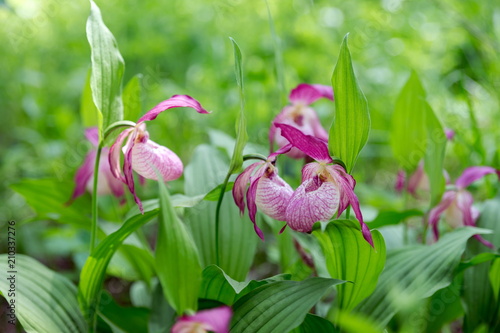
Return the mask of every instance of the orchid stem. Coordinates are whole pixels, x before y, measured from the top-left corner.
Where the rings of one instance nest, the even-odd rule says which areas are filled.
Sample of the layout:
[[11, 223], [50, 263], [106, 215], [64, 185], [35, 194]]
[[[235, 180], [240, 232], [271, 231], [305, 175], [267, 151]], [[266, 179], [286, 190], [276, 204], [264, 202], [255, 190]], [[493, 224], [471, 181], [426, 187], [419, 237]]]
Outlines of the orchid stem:
[[216, 264], [218, 267], [220, 263], [219, 256], [219, 228], [220, 210], [223, 198], [224, 198], [225, 192], [227, 185], [227, 184], [232, 173], [232, 170], [229, 170], [223, 183], [221, 189], [217, 203], [216, 209], [215, 224], [215, 244], [216, 260]]
[[252, 160], [250, 159], [255, 159], [260, 160], [267, 161], [267, 158], [264, 156], [260, 154], [247, 154], [243, 156], [243, 161]]
[[347, 208], [346, 213], [346, 219], [350, 219], [350, 215], [351, 207], [350, 204]]
[[94, 248], [95, 248], [98, 228], [98, 222], [97, 224], [98, 217], [97, 194], [98, 179], [100, 158], [103, 143], [102, 140], [99, 144], [97, 151], [95, 162], [93, 178], [92, 202], [92, 211], [91, 230], [90, 249], [89, 254], [91, 254]]

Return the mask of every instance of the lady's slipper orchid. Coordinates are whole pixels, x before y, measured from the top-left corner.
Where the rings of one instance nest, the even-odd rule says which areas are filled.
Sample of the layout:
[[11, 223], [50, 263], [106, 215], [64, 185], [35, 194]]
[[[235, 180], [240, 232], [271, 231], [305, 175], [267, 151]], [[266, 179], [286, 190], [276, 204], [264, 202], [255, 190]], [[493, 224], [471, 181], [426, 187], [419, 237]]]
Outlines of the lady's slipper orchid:
[[[274, 125], [277, 123], [283, 123], [295, 127], [305, 134], [314, 136], [320, 139], [327, 141], [328, 137], [326, 130], [322, 127], [315, 110], [308, 106], [320, 98], [327, 98], [333, 101], [333, 91], [331, 86], [312, 84], [300, 84], [290, 92], [289, 98], [291, 105], [286, 106], [274, 119], [270, 129], [269, 135], [271, 151], [273, 151], [273, 143], [277, 143], [280, 148], [288, 144], [287, 139], [280, 135], [280, 130]], [[306, 156], [305, 154], [296, 148], [292, 148], [287, 155], [293, 158], [302, 158]]]
[[[102, 195], [112, 194], [116, 197], [122, 197], [124, 194], [123, 184], [113, 176], [110, 169], [110, 165], [108, 160], [109, 148], [105, 147], [101, 149], [101, 157], [99, 163], [99, 168], [97, 194]], [[92, 149], [86, 156], [83, 165], [78, 170], [75, 176], [75, 188], [71, 198], [70, 202], [83, 194], [86, 190], [91, 194], [93, 190], [93, 179], [96, 156], [97, 156], [97, 149]], [[99, 139], [97, 126], [85, 130], [85, 137], [91, 142], [94, 147], [97, 147]]]
[[[445, 192], [439, 204], [430, 211], [429, 216], [429, 224], [432, 226], [435, 239], [439, 239], [438, 223], [442, 214], [445, 213], [445, 220], [453, 227], [458, 227], [462, 225], [467, 226], [476, 226], [475, 222], [479, 215], [478, 210], [472, 206], [473, 200], [471, 193], [465, 188], [475, 181], [489, 174], [497, 174], [500, 178], [500, 171], [491, 167], [481, 166], [467, 168], [460, 177], [455, 181], [456, 190], [450, 190]], [[487, 241], [479, 235], [473, 236], [486, 246], [494, 248], [493, 244]]]
[[[271, 154], [266, 161], [261, 161], [254, 163], [249, 166], [236, 178], [233, 189], [233, 197], [242, 214], [244, 213], [245, 207], [245, 195], [250, 218], [254, 225], [255, 231], [260, 238], [264, 240], [264, 236], [261, 230], [257, 225], [255, 220], [257, 207], [267, 215], [277, 220], [285, 221], [286, 209], [288, 203], [293, 193], [293, 189], [278, 175], [278, 171], [274, 164], [278, 155], [286, 153], [292, 148], [291, 145], [287, 145], [276, 152]], [[247, 189], [247, 184], [250, 184], [248, 190]]]
[[343, 167], [337, 164], [330, 164], [334, 162], [329, 154], [327, 144], [318, 138], [303, 133], [294, 127], [284, 124], [274, 124], [280, 129], [283, 136], [289, 141], [291, 145], [300, 150], [316, 161], [306, 164], [302, 170], [302, 183], [293, 194], [286, 209], [286, 221], [292, 229], [303, 232], [311, 231], [313, 224], [319, 221], [329, 221], [337, 211], [337, 218], [350, 204], [360, 224], [363, 236], [368, 243], [373, 246], [373, 240], [368, 226], [364, 223], [358, 199], [354, 192], [354, 188], [356, 183], [353, 177], [347, 173]]
[[229, 324], [232, 317], [232, 309], [228, 306], [221, 306], [221, 307], [205, 310], [198, 311], [195, 315], [189, 316], [183, 316], [179, 318], [175, 325], [171, 328], [171, 333], [205, 333], [209, 332], [220, 333], [229, 333]]
[[[132, 128], [126, 129], [120, 133], [115, 142], [111, 147], [109, 153], [109, 161], [113, 175], [127, 185], [142, 213], [143, 211], [142, 204], [135, 191], [134, 180], [132, 170], [134, 170], [141, 176], [148, 179], [159, 180], [156, 171], [160, 174], [164, 181], [170, 181], [179, 178], [182, 174], [183, 170], [183, 166], [182, 162], [178, 156], [168, 148], [161, 146], [149, 139], [149, 134], [146, 129], [145, 121], [153, 120], [162, 112], [169, 109], [179, 107], [189, 107], [194, 109], [199, 113], [210, 113], [202, 107], [198, 101], [187, 95], [174, 95], [169, 99], [162, 102], [157, 105], [138, 120], [137, 124]], [[124, 155], [123, 173], [121, 172], [120, 163], [121, 149]], [[122, 146], [127, 138], [126, 143], [122, 149]]]

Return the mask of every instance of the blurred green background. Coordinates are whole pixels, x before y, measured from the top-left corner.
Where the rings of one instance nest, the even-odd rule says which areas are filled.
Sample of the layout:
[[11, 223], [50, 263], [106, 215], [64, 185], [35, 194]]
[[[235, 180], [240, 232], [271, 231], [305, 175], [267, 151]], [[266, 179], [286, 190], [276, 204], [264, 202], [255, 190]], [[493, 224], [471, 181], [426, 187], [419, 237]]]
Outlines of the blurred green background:
[[[500, 4], [493, 1], [349, 1], [293, 0], [269, 1], [283, 64], [284, 90], [277, 79], [275, 43], [272, 35], [265, 1], [221, 1], [193, 0], [149, 1], [98, 1], [105, 22], [115, 36], [126, 64], [124, 84], [137, 73], [143, 73], [143, 112], [174, 94], [190, 94], [214, 113], [203, 117], [190, 110], [174, 110], [162, 115], [147, 127], [154, 140], [178, 153], [186, 165], [190, 161], [195, 146], [208, 140], [207, 130], [215, 128], [234, 136], [234, 124], [239, 105], [239, 97], [233, 70], [233, 51], [228, 37], [234, 37], [243, 52], [248, 130], [251, 142], [266, 146], [270, 122], [286, 103], [289, 90], [301, 82], [329, 84], [342, 38], [349, 32], [349, 44], [359, 82], [369, 102], [373, 126], [368, 145], [363, 150], [354, 175], [358, 181], [363, 202], [363, 186], [368, 185], [375, 197], [365, 198], [365, 203], [379, 202], [379, 209], [385, 204], [375, 196], [391, 193], [397, 167], [388, 144], [391, 115], [396, 97], [412, 69], [418, 72], [428, 92], [428, 99], [444, 126], [457, 132], [456, 141], [449, 146], [446, 166], [453, 179], [468, 165], [485, 164], [500, 167], [498, 155], [500, 84]], [[7, 187], [22, 178], [54, 178], [70, 181], [90, 146], [84, 139], [79, 112], [81, 94], [90, 64], [90, 49], [84, 32], [90, 4], [83, 0], [13, 0], [0, 2], [0, 100], [2, 119], [0, 147], [1, 160], [0, 221], [21, 220], [34, 215], [20, 196]], [[331, 125], [333, 105], [328, 100], [314, 104], [326, 129]], [[175, 190], [183, 187], [173, 184]]]

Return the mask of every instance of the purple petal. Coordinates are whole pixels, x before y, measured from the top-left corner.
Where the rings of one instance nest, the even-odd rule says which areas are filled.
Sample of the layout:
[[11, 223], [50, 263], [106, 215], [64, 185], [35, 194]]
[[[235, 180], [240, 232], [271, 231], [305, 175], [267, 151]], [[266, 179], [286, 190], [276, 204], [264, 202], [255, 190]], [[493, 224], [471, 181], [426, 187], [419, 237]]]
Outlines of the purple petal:
[[301, 182], [304, 182], [318, 175], [323, 167], [318, 163], [316, 162], [312, 162], [307, 164], [302, 168], [301, 174], [302, 172], [302, 178]]
[[191, 316], [184, 316], [180, 317], [175, 325], [171, 328], [171, 333], [204, 332], [199, 330], [200, 328], [206, 331], [211, 331], [217, 333], [229, 333], [229, 324], [233, 313], [231, 308], [227, 306], [222, 306], [217, 308], [206, 310], [202, 310]]
[[115, 178], [119, 179], [125, 183], [125, 179], [121, 172], [121, 162], [120, 164], [121, 148], [124, 141], [130, 133], [137, 129], [134, 128], [129, 128], [121, 132], [111, 147], [109, 151], [109, 155], [108, 156], [111, 172]]
[[263, 165], [266, 162], [256, 162], [247, 167], [236, 179], [232, 190], [233, 198], [236, 204], [239, 208], [242, 215], [245, 209], [245, 204], [244, 199], [248, 184], [251, 176], [256, 167]]
[[395, 187], [396, 192], [400, 193], [404, 190], [405, 186], [406, 178], [406, 174], [403, 170], [399, 170], [401, 171], [398, 171], [396, 180]]
[[447, 129], [449, 128], [445, 129], [445, 135], [447, 139], [447, 140], [451, 141], [453, 140], [455, 135], [455, 131], [451, 129]]
[[416, 193], [418, 189], [422, 189], [429, 188], [429, 181], [427, 176], [424, 171], [424, 168], [423, 163], [420, 163], [415, 171], [410, 177], [408, 181], [408, 189], [407, 187], [408, 192], [414, 196], [416, 196]]
[[[457, 193], [456, 198], [456, 202], [457, 208], [461, 211], [463, 218], [463, 222], [465, 226], [471, 226], [476, 227], [475, 219], [474, 216], [477, 218], [477, 212], [474, 214], [472, 205], [473, 201], [472, 195], [468, 191], [462, 190]], [[487, 241], [480, 235], [474, 235], [475, 238], [487, 247], [494, 248], [493, 244]]]
[[85, 135], [88, 141], [92, 143], [93, 146], [97, 147], [99, 143], [99, 135], [98, 128], [96, 127], [91, 127], [86, 129], [85, 130]]
[[293, 193], [293, 189], [273, 171], [262, 176], [258, 182], [256, 196], [256, 205], [262, 212], [274, 219], [281, 221], [285, 221], [286, 217], [286, 208]]
[[322, 182], [317, 176], [302, 183], [293, 194], [288, 205], [286, 213], [286, 220], [289, 226], [294, 230], [302, 232], [310, 232], [314, 223], [321, 221], [327, 221], [334, 215], [338, 208], [340, 195], [338, 187], [333, 182]]
[[327, 144], [323, 141], [317, 138], [310, 135], [306, 135], [299, 130], [289, 125], [276, 123], [275, 125], [281, 130], [281, 135], [285, 137], [292, 145], [300, 150], [312, 158], [320, 162], [329, 163], [333, 162], [329, 154]]
[[275, 152], [270, 154], [267, 159], [270, 163], [274, 163], [279, 155], [288, 153], [292, 148], [293, 147], [291, 144], [287, 144], [279, 149]]
[[134, 200], [138, 206], [141, 213], [145, 213], [144, 212], [141, 200], [138, 197], [135, 191], [134, 177], [132, 171], [132, 153], [138, 133], [138, 131], [134, 131], [123, 149], [124, 151], [124, 162], [123, 167], [124, 179], [124, 183], [128, 186], [130, 193], [134, 196]]
[[321, 98], [327, 98], [333, 101], [333, 90], [331, 86], [315, 84], [311, 85], [302, 83], [292, 90], [289, 96], [290, 101], [295, 104], [300, 103], [307, 105], [309, 105]]
[[[131, 150], [132, 169], [145, 178], [155, 180], [171, 181], [177, 179], [182, 175], [183, 169], [183, 164], [179, 157], [171, 150], [148, 139], [146, 142], [136, 142]], [[162, 179], [158, 179], [156, 171], [160, 173]]]
[[104, 147], [101, 152], [101, 156], [99, 165], [98, 186], [97, 193], [100, 195], [111, 194], [118, 198], [122, 197], [124, 194], [124, 190], [123, 183], [119, 179], [115, 178], [111, 172], [109, 161], [109, 148]]
[[249, 211], [249, 216], [251, 220], [254, 225], [254, 229], [258, 236], [264, 241], [264, 236], [262, 230], [257, 226], [255, 218], [257, 210], [256, 199], [257, 190], [258, 186], [258, 182], [262, 176], [264, 171], [265, 171], [265, 167], [261, 168], [254, 176], [250, 178], [250, 186], [247, 192], [246, 197], [247, 203], [247, 207]]
[[172, 108], [181, 107], [189, 107], [195, 109], [199, 113], [208, 114], [209, 112], [204, 109], [198, 101], [191, 97], [187, 95], [175, 95], [167, 100], [161, 102], [149, 111], [139, 119], [138, 123], [146, 121], [153, 120], [162, 112]]
[[493, 174], [496, 173], [500, 178], [500, 171], [494, 168], [486, 166], [474, 166], [466, 169], [462, 174], [456, 181], [455, 185], [459, 188], [465, 188], [475, 181], [489, 174]]
[[92, 177], [94, 172], [95, 160], [97, 154], [96, 150], [91, 150], [86, 156], [84, 162], [80, 168], [78, 169], [74, 179], [75, 183], [75, 188], [71, 197], [70, 202], [80, 196], [84, 193], [87, 187], [88, 182], [92, 181]]
[[456, 191], [448, 191], [444, 193], [442, 198], [439, 204], [430, 211], [428, 223], [432, 226], [435, 239], [437, 240], [439, 238], [438, 225], [439, 220], [441, 215], [446, 209], [452, 205], [455, 200], [456, 196]]

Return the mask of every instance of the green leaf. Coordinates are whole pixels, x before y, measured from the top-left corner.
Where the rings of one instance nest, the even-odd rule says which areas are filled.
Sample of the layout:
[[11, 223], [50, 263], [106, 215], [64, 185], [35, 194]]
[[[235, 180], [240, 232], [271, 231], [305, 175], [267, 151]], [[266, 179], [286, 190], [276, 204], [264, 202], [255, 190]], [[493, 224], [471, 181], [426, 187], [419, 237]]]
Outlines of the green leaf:
[[202, 272], [197, 248], [193, 240], [183, 224], [179, 219], [172, 205], [169, 194], [164, 183], [160, 181], [159, 186], [160, 210], [159, 226], [155, 257], [156, 261], [156, 270], [166, 298], [169, 303], [176, 311], [180, 315], [187, 311], [197, 311], [197, 300], [199, 292]]
[[126, 120], [137, 121], [142, 110], [142, 90], [141, 85], [142, 75], [138, 74], [131, 78], [125, 87], [123, 92], [124, 118]]
[[359, 313], [356, 313], [344, 311], [339, 311], [335, 308], [332, 307], [328, 316], [335, 324], [341, 332], [350, 333], [356, 333], [360, 332], [367, 333], [380, 333], [381, 331], [374, 322], [367, 317]]
[[122, 88], [122, 79], [124, 71], [124, 61], [119, 51], [116, 40], [110, 31], [103, 22], [100, 10], [94, 1], [90, 0], [90, 15], [87, 21], [86, 31], [91, 50], [91, 60], [92, 64], [91, 85], [93, 101], [99, 112], [99, 132], [102, 140], [103, 132], [110, 124], [123, 119], [123, 105], [121, 96]]
[[151, 315], [149, 320], [148, 331], [150, 333], [169, 333], [171, 328], [175, 323], [176, 314], [175, 311], [168, 303], [165, 299], [161, 285], [158, 281], [154, 286], [152, 294]]
[[82, 124], [85, 128], [98, 126], [100, 117], [103, 118], [96, 107], [92, 98], [92, 92], [90, 84], [91, 70], [89, 70], [86, 79], [84, 89], [83, 88], [80, 104], [80, 112]]
[[399, 164], [409, 173], [413, 171], [424, 156], [426, 151], [426, 140], [427, 136], [426, 125], [426, 114], [429, 110], [425, 99], [426, 95], [423, 87], [416, 73], [412, 72], [410, 77], [400, 93], [396, 101], [395, 108], [392, 118], [391, 145], [393, 152]]
[[430, 296], [440, 289], [447, 287], [452, 281], [455, 270], [459, 263], [467, 241], [472, 235], [489, 233], [489, 230], [469, 227], [465, 227], [456, 230], [443, 236], [438, 242], [430, 246], [421, 245], [406, 247], [394, 250], [388, 252], [385, 269], [380, 276], [377, 286], [373, 294], [364, 301], [357, 307], [357, 311], [363, 312], [384, 327], [396, 312], [410, 309], [423, 299]]
[[[0, 280], [0, 292], [9, 304], [14, 304], [16, 316], [26, 332], [48, 333], [69, 332], [87, 332], [87, 327], [83, 316], [78, 307], [76, 287], [65, 277], [49, 269], [34, 259], [18, 253], [15, 259], [15, 273], [11, 273], [12, 268], [8, 267], [9, 259], [7, 254], [1, 254], [0, 259], [0, 270], [3, 274]], [[10, 290], [12, 281], [16, 287], [14, 291]], [[15, 275], [15, 282], [8, 279], [11, 275]], [[10, 319], [7, 311], [4, 317]]]
[[458, 267], [457, 268], [457, 273], [461, 272], [471, 267], [484, 263], [500, 258], [500, 254], [498, 254], [486, 252], [487, 253], [481, 253], [466, 261], [460, 263]]
[[500, 297], [500, 259], [497, 259], [492, 263], [489, 274], [490, 282], [492, 287], [495, 300], [498, 304]]
[[339, 57], [332, 76], [332, 82], [335, 98], [335, 114], [333, 123], [329, 131], [329, 143], [330, 154], [342, 160], [346, 166], [348, 172], [350, 173], [354, 166], [361, 150], [366, 143], [369, 135], [371, 124], [370, 115], [366, 99], [358, 84], [352, 65], [350, 52], [347, 43], [347, 35], [346, 35], [341, 46]]
[[403, 212], [395, 211], [381, 211], [374, 220], [368, 223], [369, 228], [372, 229], [379, 228], [385, 226], [398, 224], [410, 217], [419, 216], [423, 216], [423, 212], [417, 209], [410, 209], [412, 210], [401, 211]]
[[150, 312], [147, 308], [129, 307], [125, 307], [118, 305], [109, 292], [103, 292], [101, 296], [98, 313], [105, 322], [113, 328], [113, 332], [147, 332], [148, 322]]
[[326, 261], [327, 268], [331, 277], [352, 282], [336, 286], [338, 292], [337, 297], [338, 305], [341, 310], [350, 311], [373, 292], [376, 286], [378, 278], [384, 267], [386, 257], [385, 242], [380, 232], [376, 230], [372, 232], [374, 244], [374, 249], [369, 245], [363, 237], [358, 225], [351, 221], [333, 221], [328, 224], [325, 231], [316, 230], [312, 233], [320, 242]]
[[442, 126], [429, 104], [426, 103], [426, 118], [427, 140], [426, 149], [424, 159], [424, 168], [429, 180], [431, 199], [430, 206], [433, 207], [438, 204], [445, 190], [444, 163], [445, 152], [447, 139]]
[[[220, 214], [220, 249], [219, 266], [230, 276], [239, 281], [244, 281], [253, 261], [257, 245], [260, 240], [253, 230], [253, 226], [248, 216], [240, 216], [239, 210], [235, 204], [232, 196], [228, 195], [223, 199]], [[204, 195], [223, 181], [228, 165], [224, 156], [218, 149], [207, 145], [200, 145], [195, 149], [191, 163], [186, 166], [184, 174], [185, 180], [185, 193], [189, 196]], [[186, 210], [186, 220], [200, 253], [201, 265], [205, 267], [211, 264], [216, 264], [215, 237], [215, 220], [216, 202], [204, 201], [197, 206]]]
[[141, 226], [148, 222], [154, 217], [158, 215], [158, 210], [146, 212], [144, 215], [140, 214], [125, 221], [122, 227], [102, 240], [87, 259], [80, 275], [80, 279], [78, 299], [80, 306], [88, 320], [91, 320], [95, 314], [96, 308], [98, 304], [98, 298], [104, 279], [107, 267], [114, 254], [126, 238]]
[[227, 192], [227, 191], [231, 191], [234, 185], [234, 182], [228, 182], [225, 187], [224, 184], [220, 184], [208, 193], [205, 195], [204, 200], [211, 201], [217, 201], [219, 198], [221, 190], [224, 186], [224, 191]]
[[320, 278], [312, 278], [300, 282], [294, 281], [280, 281], [263, 285], [252, 291], [239, 299], [233, 306], [234, 313], [231, 324], [231, 332], [245, 333], [246, 332], [258, 333], [273, 332], [287, 332], [299, 326], [304, 320], [309, 310], [319, 301], [322, 296], [330, 287], [345, 282], [339, 280]]
[[437, 291], [429, 300], [427, 308], [426, 325], [425, 333], [435, 333], [442, 332], [443, 326], [463, 316], [464, 311], [462, 305], [461, 306], [460, 292], [462, 284], [462, 279], [460, 274], [454, 278], [452, 283], [447, 287]]
[[301, 325], [289, 332], [292, 333], [314, 333], [323, 332], [336, 333], [341, 331], [337, 330], [332, 323], [326, 319], [323, 318], [316, 315], [310, 314], [308, 313], [305, 318]]
[[230, 37], [233, 46], [235, 62], [235, 73], [237, 84], [239, 88], [240, 96], [240, 111], [236, 123], [236, 142], [230, 164], [228, 173], [231, 174], [241, 169], [243, 162], [243, 150], [248, 139], [246, 128], [246, 119], [244, 111], [245, 106], [244, 87], [242, 69], [242, 58], [240, 49], [238, 45], [234, 39]]
[[26, 179], [11, 185], [12, 189], [22, 195], [30, 206], [35, 210], [39, 219], [48, 219], [67, 224], [71, 224], [79, 228], [90, 229], [90, 201], [88, 197], [83, 197], [79, 198], [69, 205], [66, 204], [71, 197], [71, 193], [75, 183], [68, 181], [59, 181], [52, 179]]

